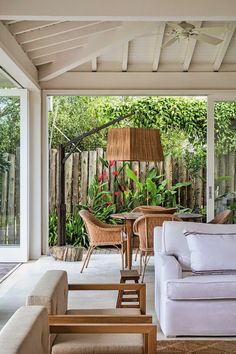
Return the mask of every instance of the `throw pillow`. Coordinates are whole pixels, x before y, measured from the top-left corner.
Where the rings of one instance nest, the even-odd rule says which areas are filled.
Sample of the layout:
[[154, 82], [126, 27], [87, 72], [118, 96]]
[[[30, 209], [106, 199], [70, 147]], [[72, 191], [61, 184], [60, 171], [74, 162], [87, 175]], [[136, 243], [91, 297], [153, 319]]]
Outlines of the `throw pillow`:
[[199, 232], [189, 231], [184, 230], [184, 234], [186, 237], [188, 245], [191, 255], [191, 270], [194, 272], [220, 273], [229, 272], [236, 272], [236, 233], [218, 234], [203, 233]]

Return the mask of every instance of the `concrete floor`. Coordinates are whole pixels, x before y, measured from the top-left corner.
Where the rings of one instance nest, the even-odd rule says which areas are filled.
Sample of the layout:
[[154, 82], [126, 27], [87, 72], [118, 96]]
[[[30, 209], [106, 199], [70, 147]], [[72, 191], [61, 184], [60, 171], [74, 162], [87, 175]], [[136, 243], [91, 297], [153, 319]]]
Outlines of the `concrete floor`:
[[[67, 271], [68, 277], [70, 283], [108, 283], [119, 282], [120, 278], [121, 258], [119, 254], [93, 254], [88, 268], [81, 274], [80, 269], [83, 262], [69, 262], [55, 261], [51, 256], [42, 256], [39, 260], [30, 262], [23, 264], [4, 281], [0, 285], [0, 330], [6, 322], [19, 307], [25, 304], [26, 297], [44, 272], [50, 269], [62, 269]], [[108, 308], [115, 307], [117, 296], [117, 292], [71, 292], [69, 298], [69, 308], [73, 308], [77, 307], [84, 308]], [[145, 280], [147, 287], [147, 313], [154, 316], [154, 321], [156, 320], [154, 308], [154, 264], [153, 259], [151, 259], [146, 272]], [[133, 269], [138, 269], [138, 260], [134, 265]]]

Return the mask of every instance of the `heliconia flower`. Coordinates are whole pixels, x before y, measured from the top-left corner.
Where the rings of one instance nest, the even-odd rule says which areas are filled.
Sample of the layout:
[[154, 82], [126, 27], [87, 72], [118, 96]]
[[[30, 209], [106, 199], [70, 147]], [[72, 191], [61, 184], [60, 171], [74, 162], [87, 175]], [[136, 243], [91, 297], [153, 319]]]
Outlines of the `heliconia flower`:
[[115, 164], [115, 160], [111, 160], [109, 163], [109, 167], [111, 167]]
[[137, 176], [138, 175], [138, 171], [136, 170], [134, 170], [134, 174]]
[[102, 174], [101, 173], [98, 177], [98, 181], [101, 182], [103, 181], [104, 175]]
[[115, 194], [113, 195], [118, 196], [119, 194], [119, 192], [117, 191], [113, 193]]
[[113, 204], [112, 201], [108, 201], [106, 204], [109, 206]]
[[123, 185], [121, 186], [120, 187], [121, 191], [124, 192], [125, 188]]
[[117, 176], [118, 175], [118, 171], [113, 171], [112, 174], [113, 176]]

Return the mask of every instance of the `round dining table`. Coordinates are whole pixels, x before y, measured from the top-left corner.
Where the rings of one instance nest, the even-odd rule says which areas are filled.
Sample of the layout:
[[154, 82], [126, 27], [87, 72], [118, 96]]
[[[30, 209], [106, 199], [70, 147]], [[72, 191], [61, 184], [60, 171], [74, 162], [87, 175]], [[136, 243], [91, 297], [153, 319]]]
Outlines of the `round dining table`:
[[133, 244], [132, 246], [133, 238], [133, 225], [136, 219], [137, 219], [144, 214], [140, 212], [128, 212], [126, 213], [121, 213], [111, 214], [110, 217], [114, 219], [124, 220], [125, 221], [125, 225], [127, 238], [127, 266], [129, 270], [132, 268], [132, 262]]

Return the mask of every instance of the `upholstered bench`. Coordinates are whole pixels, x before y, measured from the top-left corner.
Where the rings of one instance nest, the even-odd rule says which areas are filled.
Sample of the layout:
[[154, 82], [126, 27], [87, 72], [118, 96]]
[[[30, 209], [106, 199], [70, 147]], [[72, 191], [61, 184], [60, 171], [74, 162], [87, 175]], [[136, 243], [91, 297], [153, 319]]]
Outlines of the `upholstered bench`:
[[[27, 305], [42, 305], [46, 307], [48, 311], [49, 317], [50, 332], [57, 335], [53, 342], [51, 350], [52, 354], [85, 354], [99, 353], [103, 354], [107, 353], [138, 354], [150, 354], [155, 352], [156, 340], [156, 326], [152, 324], [152, 317], [145, 315], [145, 284], [68, 284], [66, 271], [58, 270], [50, 270], [44, 274], [27, 298]], [[67, 309], [68, 293], [69, 290], [135, 290], [140, 291], [140, 300], [141, 308], [97, 309]]]
[[39, 306], [30, 307], [26, 306], [23, 306], [15, 312], [15, 313], [9, 320], [3, 328], [0, 333], [0, 354], [48, 354], [49, 352], [49, 346], [48, 337], [49, 333], [48, 324], [48, 317], [46, 308]]

